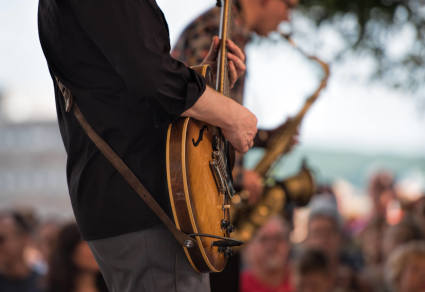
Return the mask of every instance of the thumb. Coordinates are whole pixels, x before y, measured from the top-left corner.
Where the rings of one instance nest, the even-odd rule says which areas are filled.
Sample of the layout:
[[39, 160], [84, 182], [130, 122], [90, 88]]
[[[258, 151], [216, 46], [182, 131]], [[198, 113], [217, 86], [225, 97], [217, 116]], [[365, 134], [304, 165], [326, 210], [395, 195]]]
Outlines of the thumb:
[[220, 41], [219, 37], [218, 36], [214, 36], [213, 38], [213, 42], [214, 50], [217, 51], [219, 47]]

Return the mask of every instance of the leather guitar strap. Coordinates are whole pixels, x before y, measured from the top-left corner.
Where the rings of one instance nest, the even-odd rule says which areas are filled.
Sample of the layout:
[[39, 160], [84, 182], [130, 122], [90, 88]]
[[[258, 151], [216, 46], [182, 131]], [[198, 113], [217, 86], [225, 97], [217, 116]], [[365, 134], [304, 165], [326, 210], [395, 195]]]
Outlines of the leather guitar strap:
[[186, 248], [190, 248], [194, 246], [194, 240], [193, 238], [177, 229], [175, 225], [149, 192], [126, 164], [115, 152], [95, 131], [87, 121], [76, 103], [69, 89], [55, 76], [59, 88], [65, 101], [65, 108], [66, 112], [72, 111], [74, 115], [85, 132], [99, 150], [116, 169], [126, 181], [141, 198], [150, 208], [169, 230], [180, 244]]

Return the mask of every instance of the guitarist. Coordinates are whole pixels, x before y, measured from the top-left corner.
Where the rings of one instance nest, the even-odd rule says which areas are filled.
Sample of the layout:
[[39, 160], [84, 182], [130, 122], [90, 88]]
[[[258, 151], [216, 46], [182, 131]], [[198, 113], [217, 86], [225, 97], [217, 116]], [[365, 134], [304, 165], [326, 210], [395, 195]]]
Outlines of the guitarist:
[[[226, 139], [240, 152], [246, 152], [253, 145], [257, 120], [251, 112], [236, 102], [218, 93], [206, 85], [204, 78], [171, 57], [167, 24], [161, 11], [154, 0], [39, 0], [38, 24], [41, 43], [53, 81], [59, 126], [67, 155], [67, 179], [73, 210], [83, 238], [87, 240], [99, 265], [110, 292], [163, 291], [209, 291], [208, 275], [197, 274], [187, 261], [182, 248], [154, 214], [129, 186], [91, 141], [68, 109], [70, 104], [64, 101], [59, 85], [64, 84], [74, 97], [74, 108], [78, 105], [88, 122], [125, 162], [164, 210], [170, 215], [165, 168], [165, 151], [166, 131], [169, 123], [181, 116], [187, 116], [207, 122], [221, 128]], [[233, 42], [227, 42], [230, 79], [232, 85], [245, 72], [244, 54]], [[213, 52], [207, 58], [206, 62], [212, 62], [215, 57]]]

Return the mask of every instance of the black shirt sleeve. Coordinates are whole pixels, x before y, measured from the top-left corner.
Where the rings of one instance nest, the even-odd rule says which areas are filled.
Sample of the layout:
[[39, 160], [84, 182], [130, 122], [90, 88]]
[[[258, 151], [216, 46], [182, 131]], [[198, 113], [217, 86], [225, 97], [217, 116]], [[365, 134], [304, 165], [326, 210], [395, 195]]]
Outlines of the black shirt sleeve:
[[170, 46], [167, 26], [161, 12], [153, 0], [70, 0], [72, 9], [81, 26], [88, 36], [100, 50], [122, 78], [129, 92], [136, 98], [146, 98], [154, 101], [169, 114], [176, 117], [192, 106], [205, 90], [206, 83], [203, 77], [170, 56]]

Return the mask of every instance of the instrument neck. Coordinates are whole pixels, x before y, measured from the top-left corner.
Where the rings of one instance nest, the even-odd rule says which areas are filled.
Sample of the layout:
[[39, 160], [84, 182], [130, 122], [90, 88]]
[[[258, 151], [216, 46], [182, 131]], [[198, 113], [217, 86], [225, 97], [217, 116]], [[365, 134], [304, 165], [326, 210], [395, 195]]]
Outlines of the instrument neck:
[[230, 37], [231, 15], [232, 0], [221, 0], [221, 8], [220, 27], [219, 31], [220, 45], [218, 55], [217, 67], [217, 71], [216, 90], [224, 95], [229, 96], [230, 94], [230, 88], [229, 75], [227, 63], [227, 49], [226, 42]]

